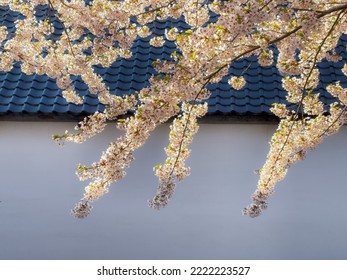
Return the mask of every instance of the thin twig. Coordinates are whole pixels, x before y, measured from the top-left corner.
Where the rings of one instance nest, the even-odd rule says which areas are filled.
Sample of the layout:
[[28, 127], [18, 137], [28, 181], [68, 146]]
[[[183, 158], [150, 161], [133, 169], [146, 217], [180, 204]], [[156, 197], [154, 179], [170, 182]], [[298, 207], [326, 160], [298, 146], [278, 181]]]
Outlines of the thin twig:
[[[56, 18], [60, 23], [62, 26], [67, 37], [69, 46], [71, 50], [72, 55], [75, 56], [71, 42], [70, 36], [69, 35], [67, 31], [67, 29], [63, 21], [59, 19], [58, 15], [59, 16], [58, 12], [57, 11], [57, 14], [58, 16]], [[52, 0], [47, 0], [52, 9], [55, 10], [55, 9], [52, 2], [50, 1]]]

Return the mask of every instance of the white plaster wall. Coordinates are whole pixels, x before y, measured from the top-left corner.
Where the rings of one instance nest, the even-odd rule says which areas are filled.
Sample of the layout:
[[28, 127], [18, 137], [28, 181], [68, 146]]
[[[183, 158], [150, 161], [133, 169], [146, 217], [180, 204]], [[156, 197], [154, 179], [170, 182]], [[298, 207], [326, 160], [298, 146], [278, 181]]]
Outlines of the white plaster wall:
[[156, 179], [151, 168], [165, 159], [163, 148], [167, 143], [168, 126], [164, 125], [157, 130], [146, 145], [136, 153], [136, 160], [129, 170], [126, 178], [112, 186], [109, 194], [95, 203], [91, 216], [81, 221], [70, 215], [69, 211], [82, 195], [85, 183], [79, 182], [74, 173], [77, 163], [90, 163], [98, 158], [102, 150], [119, 133], [110, 126], [105, 133], [82, 145], [69, 144], [62, 148], [55, 145], [51, 138], [52, 134], [73, 128], [74, 123], [14, 122], [0, 122], [0, 259], [347, 259], [347, 187], [346, 183], [347, 149], [347, 129], [343, 128], [340, 134], [330, 137], [316, 150], [311, 152], [306, 160], [292, 167], [285, 181], [281, 182], [270, 202], [270, 206], [260, 218], [252, 219], [241, 215], [241, 209], [250, 203], [250, 196], [256, 187], [257, 176], [252, 172], [262, 166], [268, 149], [268, 142], [276, 126], [271, 125], [203, 124], [192, 146], [192, 156], [189, 162], [193, 174], [178, 186], [170, 205], [161, 211], [156, 211], [147, 207], [147, 200], [153, 197], [156, 187]]

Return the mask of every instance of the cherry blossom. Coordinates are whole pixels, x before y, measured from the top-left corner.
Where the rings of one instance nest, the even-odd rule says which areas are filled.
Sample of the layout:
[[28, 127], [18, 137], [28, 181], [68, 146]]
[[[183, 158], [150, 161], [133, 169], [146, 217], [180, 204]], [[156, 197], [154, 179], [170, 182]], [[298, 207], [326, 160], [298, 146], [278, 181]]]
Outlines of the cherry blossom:
[[[20, 62], [21, 70], [27, 74], [47, 75], [55, 80], [67, 102], [81, 104], [83, 100], [74, 87], [75, 78], [80, 77], [91, 93], [96, 95], [106, 109], [87, 117], [77, 125], [74, 133], [66, 132], [52, 137], [59, 143], [66, 141], [81, 143], [103, 131], [109, 121], [117, 122], [117, 128], [123, 131], [123, 135], [114, 140], [101, 155], [100, 159], [89, 166], [79, 165], [76, 173], [81, 180], [90, 180], [82, 199], [72, 211], [77, 218], [84, 218], [89, 214], [92, 207], [90, 203], [107, 193], [111, 184], [123, 178], [134, 157], [134, 151], [143, 145], [158, 125], [173, 119], [166, 152], [167, 160], [154, 169], [159, 181], [157, 192], [149, 204], [158, 209], [167, 205], [175, 190], [176, 181], [184, 179], [190, 172], [185, 163], [190, 154], [188, 147], [198, 130], [198, 120], [207, 113], [207, 105], [203, 102], [211, 95], [206, 86], [216, 83], [227, 77], [232, 90], [240, 90], [247, 86], [246, 80], [247, 66], [241, 74], [230, 76], [229, 70], [233, 63], [253, 55], [262, 67], [274, 65], [283, 76], [282, 85], [287, 94], [285, 103], [274, 104], [271, 112], [280, 118], [277, 130], [270, 141], [270, 149], [264, 166], [260, 169], [258, 186], [252, 198], [252, 204], [243, 211], [251, 217], [258, 216], [267, 206], [267, 198], [273, 194], [277, 182], [284, 179], [289, 167], [297, 161], [303, 159], [307, 151], [317, 146], [327, 136], [337, 132], [346, 121], [346, 90], [339, 81], [324, 88], [319, 87], [319, 63], [326, 59], [336, 64], [345, 58], [335, 50], [340, 38], [347, 30], [347, 5], [344, 1], [300, 0], [241, 0], [233, 1], [161, 0], [88, 1], [80, 0], [0, 0], [0, 7], [18, 15], [13, 30], [0, 26], [0, 71], [10, 71], [15, 63]], [[166, 40], [173, 42], [177, 48], [169, 61], [155, 61], [154, 66], [158, 73], [149, 79], [148, 86], [137, 92], [130, 92], [123, 96], [113, 96], [101, 76], [95, 72], [95, 66], [108, 67], [119, 58], [127, 59], [132, 56], [131, 48], [139, 37], [147, 38], [153, 47], [158, 48], [163, 46]], [[164, 34], [158, 34], [154, 26], [156, 21], [168, 21], [168, 27]], [[337, 99], [334, 104], [324, 104], [319, 97], [323, 93], [329, 93]], [[174, 25], [178, 18], [186, 22], [187, 29]], [[346, 75], [347, 67], [345, 62], [341, 72]]]

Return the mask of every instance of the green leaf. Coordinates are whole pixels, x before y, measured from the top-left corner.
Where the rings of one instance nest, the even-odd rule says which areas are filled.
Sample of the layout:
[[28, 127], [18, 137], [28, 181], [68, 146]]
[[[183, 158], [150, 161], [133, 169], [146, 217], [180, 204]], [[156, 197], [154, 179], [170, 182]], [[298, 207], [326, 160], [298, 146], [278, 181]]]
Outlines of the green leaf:
[[162, 164], [157, 164], [159, 165], [155, 165], [154, 168], [155, 169], [160, 169], [162, 166]]
[[195, 50], [192, 55], [189, 59], [192, 60], [196, 60], [197, 53]]

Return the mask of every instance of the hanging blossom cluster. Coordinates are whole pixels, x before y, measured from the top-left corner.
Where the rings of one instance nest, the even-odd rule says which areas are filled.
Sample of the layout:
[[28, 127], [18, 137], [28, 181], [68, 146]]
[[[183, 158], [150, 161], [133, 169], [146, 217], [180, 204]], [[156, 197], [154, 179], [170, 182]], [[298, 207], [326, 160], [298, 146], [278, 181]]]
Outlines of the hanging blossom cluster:
[[[239, 76], [229, 76], [229, 68], [232, 63], [249, 56], [255, 56], [262, 67], [276, 66], [283, 77], [283, 87], [287, 92], [286, 103], [273, 104], [272, 112], [281, 119], [278, 128], [270, 141], [270, 150], [265, 163], [259, 172], [260, 178], [250, 206], [244, 209], [244, 213], [252, 217], [258, 216], [267, 206], [267, 201], [278, 182], [284, 178], [289, 167], [295, 162], [304, 158], [306, 152], [315, 147], [327, 136], [337, 132], [346, 121], [346, 89], [338, 82], [323, 89], [319, 86], [319, 63], [325, 59], [332, 62], [340, 62], [344, 58], [336, 50], [337, 42], [347, 29], [347, 4], [342, 1], [304, 0], [236, 0], [232, 1], [162, 0], [130, 0], [118, 1], [96, 0], [0, 0], [0, 7], [16, 18], [14, 27], [0, 26], [0, 71], [10, 71], [15, 63], [20, 62], [21, 71], [27, 74], [45, 74], [54, 79], [68, 102], [79, 104], [84, 102], [74, 86], [75, 77], [80, 77], [91, 93], [97, 95], [105, 110], [87, 117], [76, 126], [75, 131], [52, 136], [58, 143], [71, 142], [81, 143], [103, 131], [108, 121], [115, 121], [123, 134], [112, 142], [97, 161], [88, 166], [80, 164], [77, 170], [78, 179], [90, 181], [81, 200], [72, 211], [77, 218], [85, 218], [92, 208], [91, 203], [108, 192], [111, 183], [116, 182], [125, 176], [125, 172], [134, 158], [133, 153], [146, 142], [150, 134], [160, 124], [174, 118], [169, 137], [169, 143], [165, 150], [167, 158], [164, 163], [153, 168], [159, 180], [157, 192], [149, 203], [151, 207], [158, 209], [166, 205], [174, 193], [176, 182], [189, 175], [189, 169], [184, 163], [190, 153], [188, 147], [198, 129], [197, 121], [207, 113], [207, 105], [203, 102], [211, 95], [205, 87], [211, 83], [217, 83], [227, 75], [231, 90], [240, 90], [246, 86], [245, 74], [248, 68]], [[153, 48], [160, 48], [168, 41], [174, 42], [177, 48], [170, 61], [155, 61], [154, 66], [158, 74], [150, 78], [148, 85], [139, 92], [130, 92], [124, 96], [114, 96], [100, 76], [95, 71], [95, 66], [108, 67], [119, 58], [127, 59], [132, 56], [131, 47], [139, 37], [148, 39]], [[163, 36], [157, 34], [153, 25], [157, 20], [171, 23]], [[319, 97], [324, 90], [336, 98], [336, 103], [324, 104]], [[177, 18], [183, 19], [190, 28], [183, 30], [173, 24]], [[347, 68], [345, 63], [341, 71], [346, 76]]]
[[175, 179], [182, 180], [189, 175], [190, 169], [185, 166], [185, 160], [189, 157], [190, 151], [187, 146], [192, 142], [194, 136], [197, 132], [199, 127], [197, 121], [198, 118], [206, 114], [207, 110], [207, 104], [197, 105], [192, 105], [188, 103], [184, 103], [182, 106], [183, 113], [174, 120], [170, 128], [171, 130], [169, 135], [170, 143], [165, 149], [167, 157], [165, 163], [155, 166], [154, 170], [156, 175], [159, 179], [159, 185], [157, 189], [157, 193], [153, 199], [149, 202], [149, 206], [153, 208], [158, 209], [167, 205], [175, 190]]

